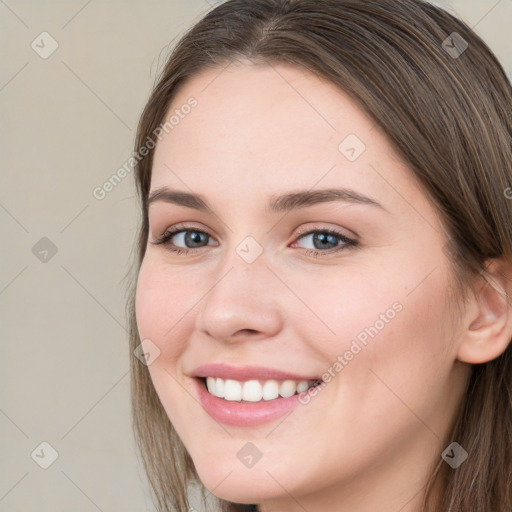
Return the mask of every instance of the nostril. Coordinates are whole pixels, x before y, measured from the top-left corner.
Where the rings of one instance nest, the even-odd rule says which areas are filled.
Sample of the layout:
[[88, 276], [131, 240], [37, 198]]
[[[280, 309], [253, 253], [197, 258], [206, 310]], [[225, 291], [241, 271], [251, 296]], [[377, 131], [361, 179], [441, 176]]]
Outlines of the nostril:
[[242, 340], [246, 338], [250, 338], [254, 340], [256, 340], [257, 335], [265, 336], [262, 332], [254, 329], [241, 329], [231, 336], [232, 341], [238, 340]]

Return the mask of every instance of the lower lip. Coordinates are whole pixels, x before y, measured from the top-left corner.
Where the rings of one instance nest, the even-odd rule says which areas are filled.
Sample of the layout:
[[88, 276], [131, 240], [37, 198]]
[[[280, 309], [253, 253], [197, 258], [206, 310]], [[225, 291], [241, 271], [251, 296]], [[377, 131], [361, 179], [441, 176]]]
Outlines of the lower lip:
[[196, 384], [200, 401], [206, 412], [215, 420], [220, 423], [233, 426], [250, 427], [264, 424], [281, 417], [299, 405], [299, 393], [287, 398], [279, 398], [267, 401], [263, 400], [258, 402], [245, 402], [229, 401], [215, 396], [208, 392], [202, 379], [196, 378]]

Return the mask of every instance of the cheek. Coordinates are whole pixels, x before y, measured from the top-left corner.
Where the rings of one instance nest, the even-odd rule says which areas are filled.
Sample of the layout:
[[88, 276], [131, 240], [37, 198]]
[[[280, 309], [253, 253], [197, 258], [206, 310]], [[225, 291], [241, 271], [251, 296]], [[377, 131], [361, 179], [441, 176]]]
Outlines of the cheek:
[[186, 287], [173, 275], [162, 265], [148, 257], [142, 263], [137, 281], [136, 298], [136, 317], [140, 340], [149, 339], [160, 349], [162, 361], [175, 360], [185, 349], [179, 341], [185, 338], [177, 333], [184, 328], [187, 313], [193, 306], [192, 300], [188, 300]]
[[451, 345], [447, 329], [449, 317], [444, 294], [446, 283], [445, 277], [440, 270], [438, 274], [433, 274], [417, 289], [412, 292], [403, 286], [405, 279], [396, 282], [394, 292], [378, 297], [369, 295], [365, 302], [359, 297], [359, 310], [353, 311], [353, 316], [364, 320], [364, 325], [352, 321], [350, 336], [352, 347], [346, 354], [352, 359], [344, 365], [338, 383], [341, 394], [353, 397], [353, 402], [368, 405], [361, 413], [354, 409], [353, 416], [359, 417], [361, 430], [369, 427], [369, 434], [375, 435], [372, 430], [372, 423], [368, 416], [373, 415], [375, 420], [379, 418], [394, 418], [394, 422], [386, 420], [387, 434], [392, 435], [392, 429], [402, 428], [416, 420], [411, 411], [423, 418], [427, 418], [434, 414], [435, 408], [444, 400], [443, 395], [446, 391], [446, 381], [450, 373], [454, 355], [450, 354]]
[[[394, 398], [393, 392], [401, 392], [408, 403], [428, 406], [428, 392], [437, 394], [450, 370], [453, 357], [447, 326], [450, 320], [445, 297], [445, 292], [448, 276], [440, 266], [430, 275], [433, 265], [425, 261], [425, 270], [418, 267], [406, 272], [398, 266], [384, 266], [389, 271], [377, 273], [347, 272], [343, 279], [332, 280], [317, 278], [309, 290], [304, 286], [300, 293], [308, 298], [308, 303], [329, 330], [323, 327], [322, 337], [315, 336], [310, 330], [307, 339], [315, 341], [315, 347], [325, 361], [329, 361], [324, 370], [323, 380], [330, 379], [341, 395], [349, 395], [361, 403], [368, 401], [377, 404], [376, 413], [380, 408], [379, 404], [388, 404]], [[395, 397], [399, 408], [400, 401]]]
[[184, 388], [178, 377], [180, 360], [187, 347], [186, 340], [190, 338], [190, 322], [187, 322], [187, 313], [192, 315], [193, 299], [197, 302], [197, 297], [186, 295], [187, 290], [192, 289], [183, 286], [183, 282], [176, 277], [180, 273], [172, 272], [164, 265], [149, 255], [143, 261], [138, 276], [136, 292], [136, 318], [140, 340], [149, 340], [159, 349], [159, 355], [148, 367], [153, 385], [168, 416], [176, 427], [180, 425], [184, 419], [200, 413], [196, 404]]
[[306, 342], [312, 344], [324, 356], [324, 360], [334, 362], [347, 352], [347, 359], [351, 361], [366, 348], [373, 344], [376, 340], [392, 334], [394, 324], [398, 323], [404, 309], [403, 295], [400, 291], [400, 283], [388, 277], [383, 273], [362, 272], [348, 266], [336, 275], [330, 268], [324, 275], [318, 275], [295, 281], [294, 290], [297, 296], [304, 298], [304, 302], [310, 311], [305, 311], [303, 305], [301, 311], [297, 310], [295, 322], [305, 327], [308, 333], [303, 337]]

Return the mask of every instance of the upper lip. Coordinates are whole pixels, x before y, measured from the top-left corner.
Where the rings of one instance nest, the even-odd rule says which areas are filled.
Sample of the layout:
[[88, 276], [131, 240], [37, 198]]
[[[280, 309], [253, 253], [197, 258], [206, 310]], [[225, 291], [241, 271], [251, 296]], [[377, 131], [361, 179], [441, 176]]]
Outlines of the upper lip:
[[192, 377], [213, 377], [225, 379], [230, 379], [239, 381], [258, 380], [294, 380], [299, 381], [318, 380], [318, 377], [309, 375], [301, 375], [271, 368], [258, 366], [233, 366], [221, 363], [211, 363], [202, 365], [196, 368], [191, 374]]

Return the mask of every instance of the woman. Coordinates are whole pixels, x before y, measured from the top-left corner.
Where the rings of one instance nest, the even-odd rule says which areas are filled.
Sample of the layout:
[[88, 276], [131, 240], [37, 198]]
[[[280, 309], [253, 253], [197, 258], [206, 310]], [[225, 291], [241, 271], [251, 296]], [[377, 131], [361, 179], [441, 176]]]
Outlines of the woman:
[[159, 511], [189, 509], [188, 486], [198, 482], [206, 495], [215, 495], [221, 510], [393, 512], [507, 512], [511, 510], [512, 438], [512, 303], [512, 91], [501, 65], [480, 38], [463, 23], [442, 10], [419, 0], [230, 0], [210, 12], [181, 39], [165, 67], [140, 119], [136, 143], [136, 179], [143, 211], [130, 305], [131, 349], [146, 358], [131, 358], [134, 429]]

